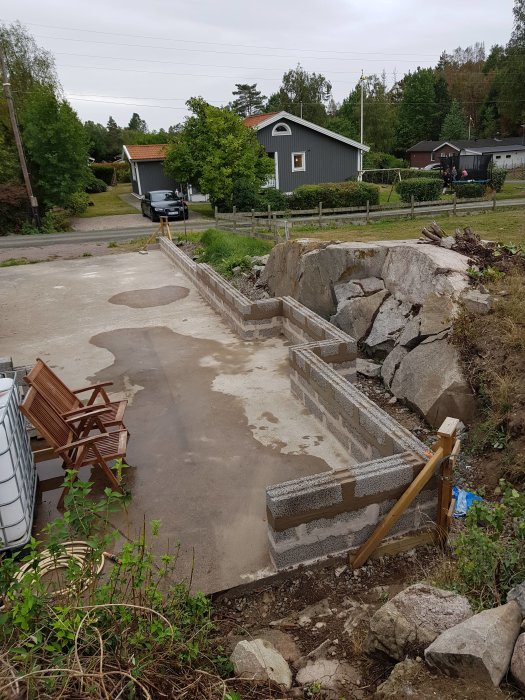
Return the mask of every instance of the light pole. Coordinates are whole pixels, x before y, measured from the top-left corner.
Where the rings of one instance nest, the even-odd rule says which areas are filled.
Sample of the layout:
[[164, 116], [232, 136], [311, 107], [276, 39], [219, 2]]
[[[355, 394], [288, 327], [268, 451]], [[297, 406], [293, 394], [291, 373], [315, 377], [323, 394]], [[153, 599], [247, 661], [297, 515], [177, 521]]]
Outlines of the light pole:
[[[363, 144], [364, 138], [364, 81], [369, 79], [369, 77], [364, 75], [362, 69], [360, 80], [361, 88], [360, 111], [360, 143]], [[363, 161], [363, 152], [360, 148], [359, 153], [359, 157], [358, 180], [361, 181], [362, 179]]]

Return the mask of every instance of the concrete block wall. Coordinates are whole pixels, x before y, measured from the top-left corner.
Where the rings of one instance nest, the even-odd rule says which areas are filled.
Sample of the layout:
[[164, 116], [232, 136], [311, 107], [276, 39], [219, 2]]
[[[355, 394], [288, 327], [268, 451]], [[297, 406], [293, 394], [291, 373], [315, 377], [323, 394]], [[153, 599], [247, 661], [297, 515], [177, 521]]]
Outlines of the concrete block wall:
[[[354, 386], [357, 345], [354, 339], [290, 297], [251, 301], [207, 265], [195, 263], [171, 241], [161, 237], [160, 248], [192, 281], [202, 295], [240, 337], [248, 340], [283, 335], [294, 344], [289, 349], [291, 391], [303, 404], [336, 438], [348, 452], [349, 462], [358, 464], [342, 470], [314, 475], [267, 488], [267, 510], [270, 552], [276, 567], [283, 568], [329, 555], [359, 548], [425, 464], [426, 446], [400, 425]], [[390, 536], [426, 529], [436, 518], [437, 484], [432, 480], [396, 525]]]

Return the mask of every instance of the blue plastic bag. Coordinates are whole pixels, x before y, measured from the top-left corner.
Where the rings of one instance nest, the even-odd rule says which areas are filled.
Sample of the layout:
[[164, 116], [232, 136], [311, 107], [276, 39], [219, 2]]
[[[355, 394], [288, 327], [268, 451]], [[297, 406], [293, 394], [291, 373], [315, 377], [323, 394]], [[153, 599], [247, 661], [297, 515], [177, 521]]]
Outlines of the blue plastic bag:
[[467, 512], [474, 502], [483, 500], [481, 497], [473, 493], [454, 486], [452, 489], [452, 495], [456, 502], [453, 516], [457, 518], [465, 516]]

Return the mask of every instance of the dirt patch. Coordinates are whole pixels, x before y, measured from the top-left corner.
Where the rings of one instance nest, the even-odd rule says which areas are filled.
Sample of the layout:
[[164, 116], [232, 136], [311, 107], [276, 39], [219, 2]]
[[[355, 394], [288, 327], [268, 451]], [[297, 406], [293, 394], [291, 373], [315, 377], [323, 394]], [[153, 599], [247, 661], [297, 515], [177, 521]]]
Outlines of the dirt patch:
[[147, 308], [161, 306], [169, 304], [186, 297], [189, 293], [189, 288], [173, 285], [169, 285], [152, 289], [134, 290], [120, 293], [115, 295], [108, 299], [109, 303], [127, 306], [131, 308]]

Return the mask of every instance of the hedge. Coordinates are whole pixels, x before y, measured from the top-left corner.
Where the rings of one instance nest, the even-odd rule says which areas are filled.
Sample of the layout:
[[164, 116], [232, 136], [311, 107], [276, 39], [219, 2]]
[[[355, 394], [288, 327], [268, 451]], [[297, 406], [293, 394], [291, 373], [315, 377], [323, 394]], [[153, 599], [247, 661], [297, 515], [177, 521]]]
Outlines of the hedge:
[[114, 169], [113, 165], [109, 164], [101, 163], [93, 163], [90, 167], [91, 171], [95, 177], [104, 181], [107, 185], [111, 185], [113, 178], [114, 173]]
[[359, 182], [345, 182], [343, 183], [327, 183], [316, 185], [306, 185], [296, 188], [289, 198], [288, 204], [291, 209], [314, 209], [321, 203], [324, 208], [336, 208], [365, 206], [368, 200], [371, 206], [379, 203], [379, 190], [375, 185]]
[[[398, 181], [398, 170], [380, 170], [373, 172], [363, 172], [363, 181], [371, 183], [382, 184], [391, 184]], [[400, 168], [399, 172], [401, 176], [401, 180], [417, 178], [430, 178], [441, 179], [442, 176], [439, 170], [423, 170], [404, 168]]]
[[415, 201], [434, 201], [440, 198], [443, 188], [443, 184], [441, 178], [437, 179], [433, 177], [427, 178], [421, 178], [418, 177], [406, 180], [397, 183], [395, 188], [400, 197], [403, 202], [410, 202], [413, 195]]
[[7, 235], [19, 231], [29, 218], [29, 210], [26, 190], [23, 186], [16, 184], [2, 184], [0, 187], [0, 235]]
[[489, 174], [490, 180], [490, 185], [496, 192], [500, 192], [503, 186], [508, 172], [506, 169], [497, 167], [498, 166], [492, 166]]
[[105, 192], [107, 189], [107, 185], [105, 181], [99, 178], [95, 177], [94, 173], [89, 170], [89, 176], [85, 187], [85, 191], [90, 194]]
[[484, 196], [486, 192], [486, 186], [481, 183], [470, 183], [466, 182], [464, 183], [453, 183], [452, 188], [456, 194], [458, 198], [479, 198]]

